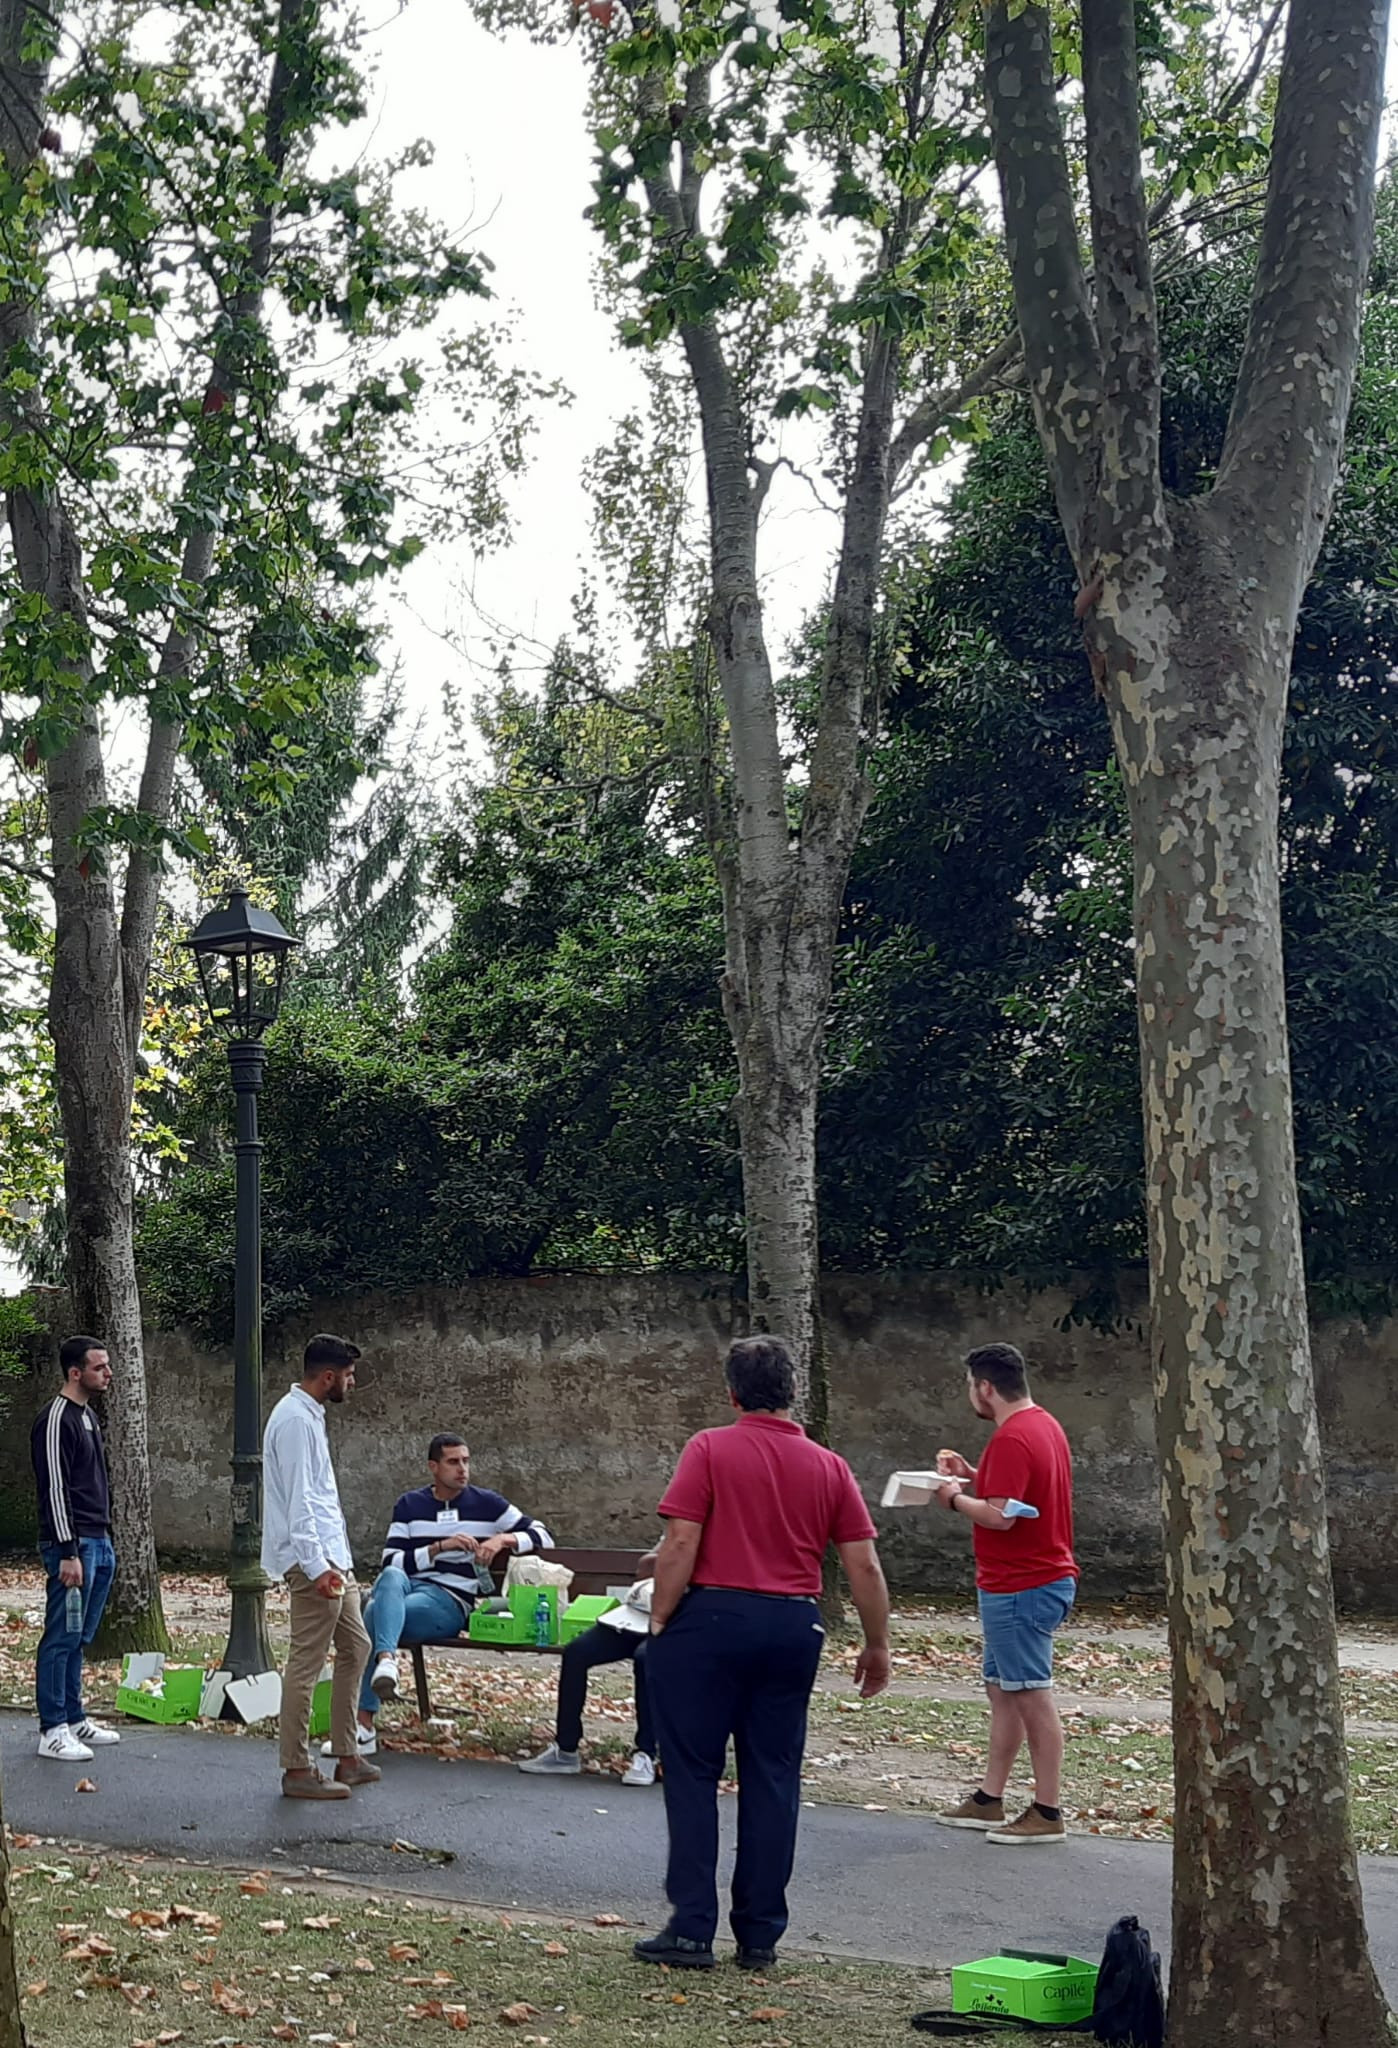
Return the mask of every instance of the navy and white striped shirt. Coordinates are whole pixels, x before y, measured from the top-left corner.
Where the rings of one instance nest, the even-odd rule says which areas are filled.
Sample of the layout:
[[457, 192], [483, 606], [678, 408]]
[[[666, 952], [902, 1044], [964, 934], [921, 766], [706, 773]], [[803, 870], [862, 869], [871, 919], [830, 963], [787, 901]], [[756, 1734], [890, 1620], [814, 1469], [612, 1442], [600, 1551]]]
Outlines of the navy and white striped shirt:
[[430, 1484], [401, 1496], [395, 1506], [382, 1555], [383, 1568], [398, 1566], [419, 1583], [442, 1586], [469, 1609], [479, 1590], [473, 1557], [460, 1550], [441, 1551], [435, 1560], [429, 1557], [429, 1545], [457, 1534], [482, 1539], [506, 1533], [516, 1536], [519, 1555], [554, 1546], [548, 1529], [495, 1492], [471, 1484], [449, 1501], [439, 1500]]

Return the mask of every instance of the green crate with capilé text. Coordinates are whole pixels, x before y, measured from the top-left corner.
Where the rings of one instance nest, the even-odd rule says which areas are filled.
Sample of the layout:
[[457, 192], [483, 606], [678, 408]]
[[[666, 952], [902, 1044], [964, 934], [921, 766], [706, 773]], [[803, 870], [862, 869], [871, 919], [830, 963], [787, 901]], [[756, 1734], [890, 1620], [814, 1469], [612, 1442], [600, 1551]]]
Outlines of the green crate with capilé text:
[[1069, 2025], [1092, 2014], [1099, 1967], [1073, 1956], [1010, 1951], [956, 1967], [951, 1970], [953, 2013], [993, 2015], [1045, 2024]]
[[467, 1634], [471, 1641], [493, 1643], [522, 1644], [529, 1640], [527, 1624], [512, 1611], [490, 1611], [478, 1607], [472, 1612]]
[[202, 1666], [182, 1666], [166, 1664], [162, 1659], [153, 1671], [150, 1653], [132, 1653], [125, 1657], [115, 1702], [117, 1711], [135, 1718], [164, 1725], [184, 1723], [198, 1718], [205, 1678]]
[[569, 1601], [560, 1623], [560, 1640], [565, 1646], [594, 1627], [604, 1614], [616, 1608], [619, 1603], [614, 1597], [607, 1595], [581, 1595]]

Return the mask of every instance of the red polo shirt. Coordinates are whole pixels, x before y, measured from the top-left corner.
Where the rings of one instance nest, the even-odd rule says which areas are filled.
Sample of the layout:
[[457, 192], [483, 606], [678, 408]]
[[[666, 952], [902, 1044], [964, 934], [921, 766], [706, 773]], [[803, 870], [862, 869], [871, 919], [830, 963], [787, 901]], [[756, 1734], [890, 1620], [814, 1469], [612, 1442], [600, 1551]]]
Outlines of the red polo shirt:
[[703, 1524], [690, 1583], [793, 1595], [820, 1594], [822, 1558], [828, 1545], [875, 1539], [876, 1529], [846, 1461], [809, 1439], [799, 1424], [767, 1413], [744, 1413], [733, 1425], [700, 1432], [686, 1446], [658, 1510], [659, 1516]]
[[991, 1437], [978, 1466], [974, 1491], [981, 1499], [1019, 1499], [1039, 1509], [1038, 1519], [1016, 1518], [1006, 1531], [973, 1526], [977, 1587], [988, 1593], [1015, 1593], [1079, 1575], [1073, 1548], [1072, 1464], [1067, 1438], [1057, 1420], [1038, 1406], [1008, 1416]]

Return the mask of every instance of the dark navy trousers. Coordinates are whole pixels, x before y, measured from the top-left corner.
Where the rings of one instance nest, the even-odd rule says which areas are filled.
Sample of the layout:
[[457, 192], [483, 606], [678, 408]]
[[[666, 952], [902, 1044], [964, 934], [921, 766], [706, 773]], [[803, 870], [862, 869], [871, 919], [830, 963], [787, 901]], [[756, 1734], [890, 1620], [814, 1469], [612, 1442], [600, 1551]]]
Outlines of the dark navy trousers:
[[737, 1852], [729, 1923], [741, 1947], [774, 1948], [788, 1925], [786, 1894], [795, 1856], [808, 1704], [825, 1639], [816, 1603], [700, 1588], [687, 1593], [663, 1632], [647, 1645], [647, 1665], [663, 1773], [669, 1844], [666, 1890], [672, 1907], [670, 1932], [709, 1944], [717, 1931], [718, 1790], [730, 1738], [734, 1745], [739, 1783]]

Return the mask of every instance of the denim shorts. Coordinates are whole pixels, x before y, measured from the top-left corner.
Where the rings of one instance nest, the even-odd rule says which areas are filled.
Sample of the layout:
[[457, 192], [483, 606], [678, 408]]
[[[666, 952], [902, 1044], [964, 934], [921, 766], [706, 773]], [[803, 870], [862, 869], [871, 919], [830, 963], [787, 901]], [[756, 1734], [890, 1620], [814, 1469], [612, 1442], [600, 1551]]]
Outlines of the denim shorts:
[[1068, 1576], [1043, 1586], [1010, 1594], [979, 1593], [978, 1600], [984, 1640], [983, 1679], [1006, 1692], [1049, 1689], [1053, 1679], [1053, 1635], [1072, 1611], [1077, 1581]]

